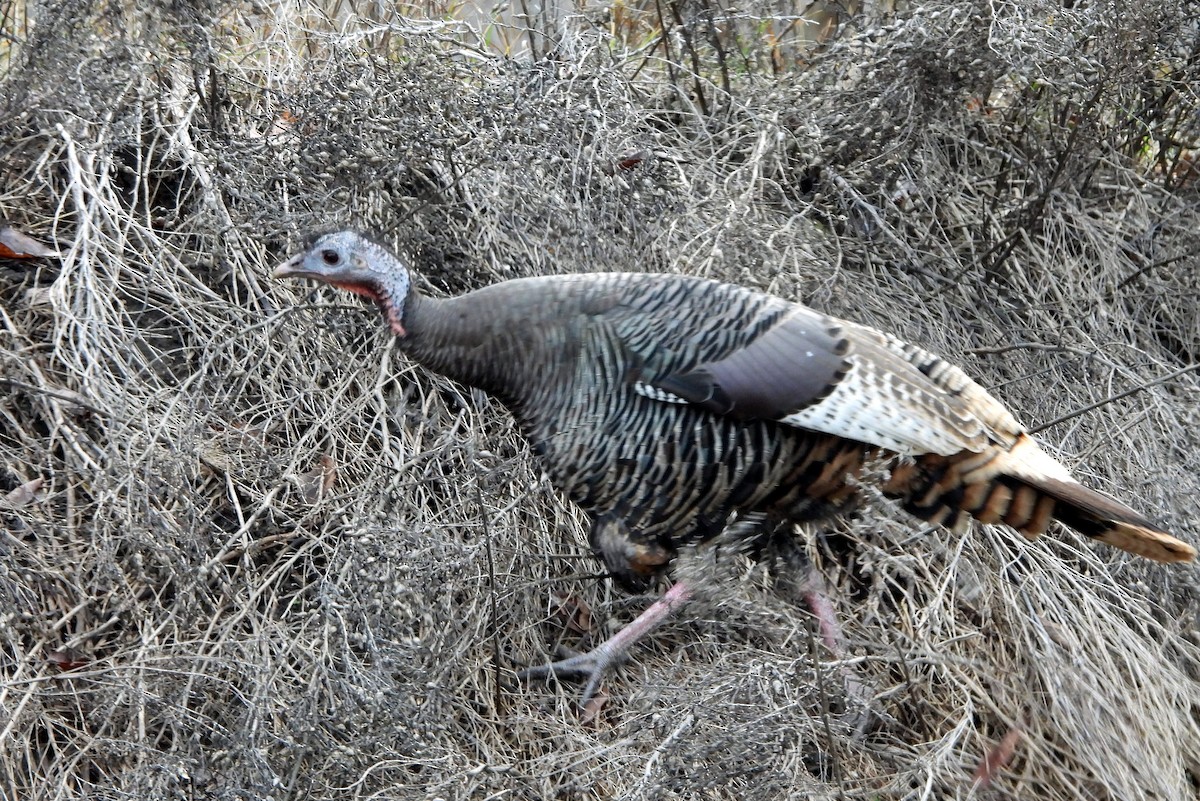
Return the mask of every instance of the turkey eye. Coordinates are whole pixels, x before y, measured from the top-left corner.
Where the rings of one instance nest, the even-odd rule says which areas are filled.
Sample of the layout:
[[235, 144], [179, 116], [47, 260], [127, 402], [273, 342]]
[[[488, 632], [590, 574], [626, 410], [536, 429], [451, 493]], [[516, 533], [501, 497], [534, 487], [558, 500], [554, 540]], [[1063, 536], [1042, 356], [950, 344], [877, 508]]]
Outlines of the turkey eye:
[[324, 263], [330, 266], [334, 266], [338, 265], [340, 261], [340, 257], [336, 250], [327, 249], [322, 251], [321, 256]]

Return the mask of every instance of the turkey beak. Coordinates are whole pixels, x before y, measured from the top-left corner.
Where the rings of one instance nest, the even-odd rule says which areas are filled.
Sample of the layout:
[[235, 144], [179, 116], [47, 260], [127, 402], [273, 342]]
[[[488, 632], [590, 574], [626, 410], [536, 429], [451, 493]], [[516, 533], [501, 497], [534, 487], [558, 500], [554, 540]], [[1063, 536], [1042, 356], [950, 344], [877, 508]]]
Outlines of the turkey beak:
[[301, 272], [300, 267], [305, 255], [303, 252], [294, 256], [290, 259], [278, 265], [274, 270], [272, 274], [273, 278], [280, 279], [298, 276]]

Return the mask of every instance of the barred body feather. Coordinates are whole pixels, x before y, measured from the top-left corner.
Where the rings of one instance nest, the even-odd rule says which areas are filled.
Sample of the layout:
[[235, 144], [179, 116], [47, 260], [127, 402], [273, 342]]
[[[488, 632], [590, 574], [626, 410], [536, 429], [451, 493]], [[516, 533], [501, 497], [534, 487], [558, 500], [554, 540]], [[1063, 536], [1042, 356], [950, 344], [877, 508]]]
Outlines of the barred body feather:
[[512, 410], [554, 484], [592, 516], [592, 546], [617, 578], [634, 588], [667, 567], [679, 547], [715, 536], [736, 516], [756, 515], [796, 522], [825, 517], [851, 504], [868, 465], [884, 465], [882, 490], [919, 518], [955, 527], [970, 519], [1009, 525], [1028, 537], [1039, 536], [1055, 518], [1092, 538], [1158, 561], [1191, 560], [1196, 551], [1128, 507], [1074, 481], [1065, 467], [1040, 448], [1002, 404], [956, 367], [930, 353], [867, 327], [830, 318], [804, 306], [741, 287], [686, 276], [610, 273], [510, 280], [451, 299], [433, 299], [413, 292], [407, 268], [396, 255], [356, 233], [331, 233], [276, 271], [277, 277], [313, 277], [375, 298], [410, 356], [435, 371], [493, 394]]

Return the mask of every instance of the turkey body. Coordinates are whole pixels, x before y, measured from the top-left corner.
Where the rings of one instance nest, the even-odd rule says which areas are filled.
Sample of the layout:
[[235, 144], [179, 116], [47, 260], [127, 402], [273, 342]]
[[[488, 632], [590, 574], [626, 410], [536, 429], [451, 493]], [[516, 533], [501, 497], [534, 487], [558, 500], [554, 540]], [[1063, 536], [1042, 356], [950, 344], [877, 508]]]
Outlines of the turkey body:
[[1002, 404], [944, 359], [874, 330], [823, 315], [799, 304], [746, 288], [680, 275], [609, 273], [510, 280], [451, 299], [436, 299], [414, 292], [406, 265], [386, 248], [351, 231], [327, 235], [276, 271], [276, 277], [310, 277], [368, 296], [377, 303], [409, 356], [437, 372], [494, 395], [512, 411], [553, 483], [592, 517], [591, 545], [617, 579], [635, 589], [667, 569], [678, 548], [714, 537], [735, 517], [752, 514], [787, 523], [818, 519], [852, 504], [859, 484], [869, 478], [916, 517], [954, 527], [973, 517], [987, 523], [1002, 522], [1033, 538], [1057, 518], [1085, 535], [1162, 562], [1192, 559], [1195, 551], [1128, 507], [1075, 482], [1064, 467], [1038, 447]]
[[[405, 341], [406, 353], [433, 370], [493, 394], [511, 410], [554, 485], [592, 517], [592, 547], [623, 585], [636, 589], [668, 563], [679, 547], [705, 540], [721, 532], [734, 514], [764, 513], [779, 520], [801, 521], [819, 518], [851, 501], [852, 485], [868, 456], [880, 457], [886, 452], [864, 443], [751, 416], [719, 413], [664, 389], [679, 375], [743, 350], [791, 308], [786, 302], [744, 289], [681, 276], [612, 273], [570, 277], [517, 279], [446, 301], [419, 300], [405, 311], [412, 332]], [[458, 347], [445, 347], [451, 333], [478, 319], [488, 319], [487, 331]], [[814, 354], [807, 358], [831, 377], [842, 358]], [[436, 320], [454, 320], [447, 328], [422, 323], [432, 301]], [[736, 329], [714, 324], [732, 315], [749, 323]], [[813, 315], [814, 336], [835, 326]], [[820, 379], [815, 391], [823, 391], [830, 378]]]

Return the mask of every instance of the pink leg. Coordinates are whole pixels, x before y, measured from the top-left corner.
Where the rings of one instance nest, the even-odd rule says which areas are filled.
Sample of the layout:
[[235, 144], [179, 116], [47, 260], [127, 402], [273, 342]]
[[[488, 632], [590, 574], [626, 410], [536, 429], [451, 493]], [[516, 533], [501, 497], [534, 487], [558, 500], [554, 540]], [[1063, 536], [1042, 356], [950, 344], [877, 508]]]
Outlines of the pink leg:
[[844, 638], [833, 606], [828, 597], [817, 589], [803, 593], [804, 599], [817, 621], [819, 634], [822, 642], [831, 654], [836, 658], [841, 659], [844, 655], [842, 645]]
[[516, 675], [521, 679], [551, 676], [575, 676], [588, 678], [580, 700], [583, 706], [594, 696], [605, 673], [613, 666], [622, 660], [631, 646], [656, 628], [665, 620], [677, 612], [692, 596], [691, 590], [683, 581], [674, 584], [664, 595], [633, 621], [625, 626], [613, 636], [585, 653], [579, 653], [555, 662], [522, 670]]
[[[828, 596], [823, 592], [818, 578], [816, 584], [810, 583], [809, 588], [801, 594], [817, 621], [817, 631], [822, 643], [835, 659], [842, 660], [845, 656], [845, 639], [833, 605]], [[870, 705], [872, 693], [855, 671], [846, 665], [839, 669], [849, 705], [840, 717], [858, 736], [864, 734], [871, 718]]]

